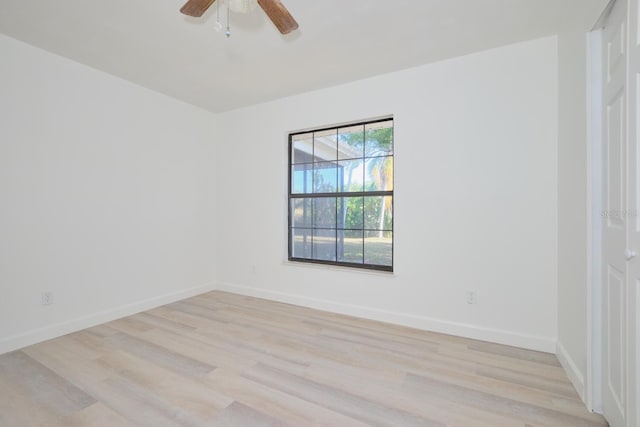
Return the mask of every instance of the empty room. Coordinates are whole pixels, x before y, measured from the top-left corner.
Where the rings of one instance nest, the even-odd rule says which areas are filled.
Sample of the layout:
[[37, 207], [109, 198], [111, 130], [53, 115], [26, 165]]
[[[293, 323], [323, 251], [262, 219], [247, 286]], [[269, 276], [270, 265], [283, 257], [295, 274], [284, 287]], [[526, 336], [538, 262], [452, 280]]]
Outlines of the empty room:
[[403, 426], [640, 427], [640, 47], [639, 0], [178, 0], [0, 0], [0, 426]]

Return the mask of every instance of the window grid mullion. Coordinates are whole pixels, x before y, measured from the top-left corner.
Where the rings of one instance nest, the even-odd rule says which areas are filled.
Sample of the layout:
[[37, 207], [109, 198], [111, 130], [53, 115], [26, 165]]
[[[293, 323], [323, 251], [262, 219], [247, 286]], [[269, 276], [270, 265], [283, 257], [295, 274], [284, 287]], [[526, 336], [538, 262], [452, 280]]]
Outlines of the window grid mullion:
[[382, 197], [393, 196], [393, 190], [388, 190], [384, 191], [372, 191], [342, 192], [318, 193], [298, 193], [290, 194], [291, 199], [312, 198], [319, 198], [342, 197]]
[[[363, 135], [362, 148], [363, 164], [362, 181], [363, 185], [362, 190], [366, 190], [366, 181], [365, 183], [366, 175], [366, 167], [367, 167], [365, 158], [366, 150], [366, 141], [365, 126], [363, 123], [363, 129], [362, 133]], [[362, 264], [365, 265], [365, 203], [365, 199], [363, 195], [362, 202], [362, 230], [363, 228], [362, 235]]]

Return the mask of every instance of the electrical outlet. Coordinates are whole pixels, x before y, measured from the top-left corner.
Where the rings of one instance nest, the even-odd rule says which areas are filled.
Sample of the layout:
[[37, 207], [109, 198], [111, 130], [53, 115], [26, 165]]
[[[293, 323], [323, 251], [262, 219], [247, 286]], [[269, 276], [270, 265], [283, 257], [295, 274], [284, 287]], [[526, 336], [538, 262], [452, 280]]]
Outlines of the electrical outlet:
[[467, 291], [466, 295], [466, 299], [467, 303], [468, 304], [472, 305], [477, 304], [477, 293], [474, 291]]
[[53, 292], [43, 292], [41, 296], [41, 301], [42, 305], [49, 305], [53, 304], [53, 299], [54, 297]]

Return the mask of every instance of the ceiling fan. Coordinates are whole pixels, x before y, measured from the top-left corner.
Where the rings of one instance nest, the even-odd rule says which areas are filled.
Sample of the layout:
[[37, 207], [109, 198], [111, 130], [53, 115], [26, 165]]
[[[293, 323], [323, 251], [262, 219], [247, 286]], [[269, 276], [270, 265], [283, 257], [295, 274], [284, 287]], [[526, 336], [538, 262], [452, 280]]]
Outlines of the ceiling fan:
[[[280, 32], [283, 35], [290, 33], [298, 28], [298, 24], [282, 3], [278, 0], [257, 0], [257, 2]], [[186, 15], [194, 17], [200, 17], [213, 4], [215, 0], [189, 0], [181, 7], [180, 12]]]

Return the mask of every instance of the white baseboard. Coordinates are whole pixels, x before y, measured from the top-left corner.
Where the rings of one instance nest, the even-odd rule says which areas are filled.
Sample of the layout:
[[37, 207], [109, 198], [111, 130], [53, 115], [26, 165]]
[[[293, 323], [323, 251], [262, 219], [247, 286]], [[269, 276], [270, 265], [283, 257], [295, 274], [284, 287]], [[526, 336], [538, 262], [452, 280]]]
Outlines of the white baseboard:
[[561, 364], [573, 386], [581, 399], [586, 405], [586, 390], [584, 376], [577, 366], [573, 359], [569, 354], [566, 349], [560, 341], [557, 342], [556, 354]]
[[211, 283], [151, 298], [141, 301], [105, 310], [101, 312], [65, 321], [19, 334], [0, 339], [0, 354], [19, 349], [34, 344], [97, 325], [177, 301], [211, 291], [215, 289]]
[[419, 329], [491, 342], [550, 353], [554, 353], [556, 349], [556, 339], [549, 337], [542, 337], [489, 328], [415, 315], [383, 310], [290, 294], [257, 288], [219, 282], [216, 289], [233, 293], [282, 302], [337, 313], [411, 327]]

